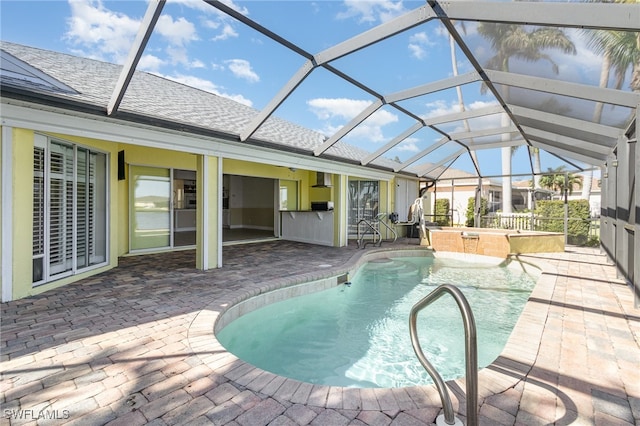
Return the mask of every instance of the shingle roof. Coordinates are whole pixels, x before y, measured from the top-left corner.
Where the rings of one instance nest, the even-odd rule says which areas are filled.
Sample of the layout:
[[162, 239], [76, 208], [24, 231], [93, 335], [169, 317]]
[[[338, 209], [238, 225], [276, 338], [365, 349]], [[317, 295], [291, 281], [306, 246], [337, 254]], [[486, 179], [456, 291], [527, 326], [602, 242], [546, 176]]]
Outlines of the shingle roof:
[[[237, 137], [259, 112], [255, 109], [230, 99], [142, 71], [135, 71], [119, 109], [120, 114], [130, 113], [139, 116], [166, 121]], [[118, 65], [47, 50], [1, 41], [0, 48], [11, 55], [75, 90], [75, 92], [58, 90], [29, 81], [12, 78], [3, 72], [0, 81], [3, 86], [13, 86], [29, 92], [45, 93], [60, 100], [77, 102], [105, 112], [122, 67]], [[325, 135], [277, 117], [271, 117], [255, 132], [254, 139], [282, 147], [283, 151], [288, 148], [310, 153], [324, 142]], [[343, 142], [339, 142], [326, 151], [328, 156], [356, 163], [369, 153], [361, 149]], [[377, 166], [391, 169], [398, 164], [383, 157], [373, 162]]]

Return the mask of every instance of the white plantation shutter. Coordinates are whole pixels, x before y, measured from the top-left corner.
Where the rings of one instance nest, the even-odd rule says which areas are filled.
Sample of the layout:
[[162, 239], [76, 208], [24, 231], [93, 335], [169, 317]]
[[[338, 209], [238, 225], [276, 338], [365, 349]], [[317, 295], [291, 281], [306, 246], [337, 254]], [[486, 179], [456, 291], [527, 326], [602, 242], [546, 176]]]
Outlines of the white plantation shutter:
[[43, 261], [45, 254], [45, 149], [41, 147], [34, 147], [34, 169], [33, 192], [33, 282], [37, 282], [42, 280], [44, 276], [44, 265]]
[[41, 144], [47, 147], [34, 146], [33, 238], [33, 283], [39, 283], [69, 275], [90, 266], [106, 262], [106, 230], [107, 158], [105, 154], [92, 152], [87, 149], [60, 142], [49, 141]]
[[89, 221], [89, 206], [90, 202], [89, 189], [89, 176], [88, 167], [89, 163], [88, 158], [89, 152], [84, 149], [78, 148], [77, 153], [76, 182], [76, 260], [77, 269], [88, 265], [88, 257]]
[[49, 186], [50, 193], [49, 204], [49, 266], [51, 275], [63, 273], [72, 270], [73, 240], [73, 149], [59, 144], [51, 143], [50, 149]]

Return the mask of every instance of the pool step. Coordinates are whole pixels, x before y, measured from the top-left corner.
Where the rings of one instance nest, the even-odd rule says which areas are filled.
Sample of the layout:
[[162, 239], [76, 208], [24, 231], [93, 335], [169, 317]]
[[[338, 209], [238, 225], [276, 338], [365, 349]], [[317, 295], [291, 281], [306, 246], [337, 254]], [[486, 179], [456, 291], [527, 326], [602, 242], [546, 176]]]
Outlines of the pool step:
[[367, 270], [394, 273], [402, 275], [407, 275], [416, 273], [419, 269], [413, 263], [395, 259], [387, 258], [382, 258], [367, 262], [369, 263], [366, 265]]

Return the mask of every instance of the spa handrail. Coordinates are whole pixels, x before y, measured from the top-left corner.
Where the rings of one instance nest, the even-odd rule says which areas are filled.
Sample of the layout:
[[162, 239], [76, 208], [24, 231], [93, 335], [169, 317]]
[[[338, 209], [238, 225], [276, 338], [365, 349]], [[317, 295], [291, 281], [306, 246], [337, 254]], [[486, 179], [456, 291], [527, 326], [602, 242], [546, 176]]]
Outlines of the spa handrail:
[[465, 332], [466, 401], [467, 425], [474, 426], [478, 424], [477, 402], [478, 393], [477, 341], [475, 320], [469, 304], [462, 292], [452, 284], [442, 284], [414, 305], [411, 310], [409, 321], [411, 341], [414, 351], [420, 362], [432, 378], [438, 390], [444, 408], [444, 420], [447, 425], [462, 424], [455, 418], [449, 393], [440, 375], [424, 355], [417, 334], [417, 316], [420, 311], [441, 297], [445, 293], [449, 293], [455, 300], [462, 314]]

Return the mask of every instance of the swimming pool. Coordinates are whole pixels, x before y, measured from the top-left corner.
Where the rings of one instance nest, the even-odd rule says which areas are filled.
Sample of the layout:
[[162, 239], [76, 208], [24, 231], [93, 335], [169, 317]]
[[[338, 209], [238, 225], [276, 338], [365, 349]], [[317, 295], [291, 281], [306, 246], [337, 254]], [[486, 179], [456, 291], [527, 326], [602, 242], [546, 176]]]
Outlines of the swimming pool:
[[[461, 288], [473, 309], [478, 329], [479, 367], [488, 365], [499, 355], [535, 283], [532, 277], [515, 268], [490, 266], [485, 263], [469, 262], [458, 259], [438, 259], [431, 257], [383, 259], [365, 264], [352, 279], [351, 285], [344, 284], [322, 291], [271, 304], [245, 314], [218, 331], [216, 337], [227, 350], [246, 362], [272, 373], [309, 383], [349, 387], [399, 387], [428, 384], [431, 380], [413, 353], [408, 330], [408, 312], [416, 302], [442, 283], [455, 283]], [[452, 299], [443, 297], [419, 315], [418, 328], [423, 349], [445, 380], [464, 376], [464, 335], [460, 315]]]

